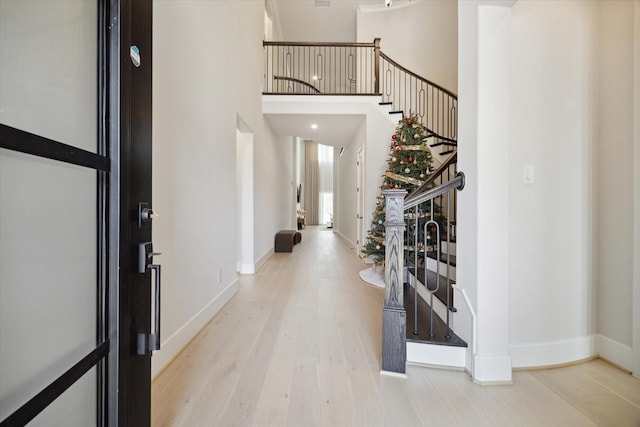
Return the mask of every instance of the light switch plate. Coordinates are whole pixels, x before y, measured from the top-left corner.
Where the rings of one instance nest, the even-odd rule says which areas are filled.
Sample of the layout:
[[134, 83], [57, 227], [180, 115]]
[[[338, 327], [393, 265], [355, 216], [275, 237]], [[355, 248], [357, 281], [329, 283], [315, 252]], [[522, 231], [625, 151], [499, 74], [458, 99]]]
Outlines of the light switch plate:
[[523, 183], [526, 184], [533, 184], [535, 181], [534, 170], [534, 166], [532, 165], [524, 165], [523, 168]]

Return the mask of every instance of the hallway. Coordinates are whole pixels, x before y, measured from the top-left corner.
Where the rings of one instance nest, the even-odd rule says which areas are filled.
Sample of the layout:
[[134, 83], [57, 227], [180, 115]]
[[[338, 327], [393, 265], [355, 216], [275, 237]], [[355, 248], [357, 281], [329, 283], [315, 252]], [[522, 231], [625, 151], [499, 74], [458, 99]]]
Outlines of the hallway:
[[601, 425], [640, 426], [640, 381], [600, 360], [565, 368], [514, 373], [514, 386], [481, 387], [472, 383], [464, 372], [407, 366], [407, 380], [379, 375], [380, 363], [381, 307], [385, 291], [365, 284], [357, 274], [364, 267], [340, 237], [325, 228], [309, 227], [303, 231], [303, 241], [290, 253], [276, 253], [257, 274], [240, 277], [239, 292], [152, 384], [152, 426], [229, 426], [233, 425], [278, 426], [311, 426], [530, 425]]

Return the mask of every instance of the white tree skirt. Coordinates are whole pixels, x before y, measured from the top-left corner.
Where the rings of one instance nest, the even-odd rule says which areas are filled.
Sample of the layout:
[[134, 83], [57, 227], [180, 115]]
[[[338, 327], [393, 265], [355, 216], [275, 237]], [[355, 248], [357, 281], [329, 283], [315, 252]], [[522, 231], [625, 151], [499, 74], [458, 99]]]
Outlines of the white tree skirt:
[[374, 266], [369, 268], [361, 271], [359, 273], [360, 278], [367, 283], [377, 287], [383, 288], [385, 287], [383, 274], [384, 268], [382, 267], [378, 267], [374, 269]]

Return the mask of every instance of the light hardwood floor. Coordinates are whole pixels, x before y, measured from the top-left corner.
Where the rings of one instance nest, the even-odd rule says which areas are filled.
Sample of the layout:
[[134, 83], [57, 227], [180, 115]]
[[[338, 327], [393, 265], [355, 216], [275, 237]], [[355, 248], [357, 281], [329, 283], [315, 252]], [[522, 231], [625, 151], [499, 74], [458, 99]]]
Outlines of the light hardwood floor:
[[357, 274], [364, 267], [342, 239], [332, 232], [310, 227], [303, 231], [303, 241], [290, 253], [276, 253], [256, 275], [240, 277], [240, 291], [152, 384], [152, 426], [478, 426], [640, 426], [640, 380], [600, 360], [563, 368], [514, 373], [514, 385], [484, 387], [474, 384], [464, 372], [408, 366], [406, 379], [380, 376], [381, 307], [384, 291], [361, 282]]

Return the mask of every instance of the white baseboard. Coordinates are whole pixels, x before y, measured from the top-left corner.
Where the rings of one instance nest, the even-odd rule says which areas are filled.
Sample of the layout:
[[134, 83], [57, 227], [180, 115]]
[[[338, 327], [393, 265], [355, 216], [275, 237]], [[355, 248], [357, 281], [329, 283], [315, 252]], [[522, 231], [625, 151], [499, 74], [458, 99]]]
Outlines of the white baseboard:
[[474, 382], [483, 385], [495, 385], [512, 384], [512, 358], [508, 355], [498, 356], [492, 356], [476, 355], [474, 361], [474, 371], [475, 377], [473, 378]]
[[254, 264], [249, 263], [245, 264], [237, 263], [237, 267], [236, 271], [242, 275], [251, 275], [256, 273], [268, 260], [274, 253], [274, 249], [271, 248]]
[[274, 248], [271, 248], [256, 262], [254, 270], [254, 273], [260, 270], [269, 259], [274, 253]]
[[389, 371], [382, 370], [380, 371], [380, 375], [381, 375], [398, 378], [406, 379], [408, 378], [406, 374]]
[[597, 354], [596, 348], [594, 344], [594, 335], [572, 339], [526, 344], [513, 344], [509, 347], [513, 368], [529, 368], [547, 366], [561, 365], [590, 358]]
[[597, 354], [602, 358], [621, 368], [630, 372], [633, 370], [633, 350], [632, 348], [620, 343], [605, 336], [599, 334], [594, 336], [596, 354]]
[[232, 283], [219, 294], [167, 339], [161, 343], [161, 350], [154, 352], [152, 359], [152, 378], [156, 377], [182, 350], [222, 308], [238, 291], [238, 282], [235, 278]]
[[338, 235], [340, 237], [346, 242], [350, 249], [352, 249], [355, 253], [356, 244], [348, 239], [347, 237], [338, 230], [334, 229], [334, 233]]
[[254, 264], [249, 264], [251, 263], [244, 264], [238, 263], [237, 266], [237, 270], [239, 274], [244, 275], [250, 275], [255, 273], [256, 269]]

